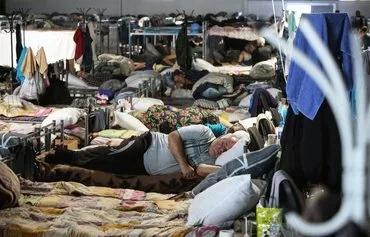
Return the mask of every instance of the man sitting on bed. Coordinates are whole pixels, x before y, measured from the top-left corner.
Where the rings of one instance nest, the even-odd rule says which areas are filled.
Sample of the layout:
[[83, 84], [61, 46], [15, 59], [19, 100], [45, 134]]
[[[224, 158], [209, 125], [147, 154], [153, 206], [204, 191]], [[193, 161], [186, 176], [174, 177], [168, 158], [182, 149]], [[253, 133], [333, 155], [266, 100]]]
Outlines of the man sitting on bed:
[[228, 134], [216, 138], [209, 127], [202, 125], [190, 125], [179, 129], [168, 134], [153, 132], [145, 132], [139, 136], [124, 140], [121, 144], [115, 147], [109, 146], [100, 146], [74, 151], [63, 148], [56, 149], [55, 154], [46, 155], [45, 161], [49, 163], [54, 163], [69, 164], [95, 170], [99, 170], [112, 173], [142, 175], [161, 175], [179, 172], [181, 171], [185, 178], [192, 178], [196, 175], [201, 176], [205, 176], [218, 170], [220, 167], [215, 165], [215, 159], [224, 152], [230, 149], [239, 139], [236, 135]]

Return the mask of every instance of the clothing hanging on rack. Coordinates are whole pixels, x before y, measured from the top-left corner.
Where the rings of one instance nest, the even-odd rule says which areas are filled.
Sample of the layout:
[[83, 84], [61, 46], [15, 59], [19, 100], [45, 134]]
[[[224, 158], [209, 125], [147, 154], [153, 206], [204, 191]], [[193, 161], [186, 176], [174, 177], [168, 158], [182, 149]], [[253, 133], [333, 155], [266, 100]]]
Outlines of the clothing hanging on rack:
[[[323, 14], [304, 14], [301, 16], [309, 21], [332, 53], [335, 58], [338, 59], [338, 65], [342, 65], [341, 68], [349, 90], [353, 87], [352, 68], [352, 62], [350, 46], [351, 25], [347, 14], [325, 13]], [[311, 120], [315, 117], [324, 99], [324, 95], [307, 73], [293, 61], [290, 66], [289, 70], [287, 86], [287, 96], [295, 114], [301, 113]], [[309, 44], [309, 39], [306, 39], [300, 30], [299, 27], [294, 40], [294, 46], [310, 57], [311, 61], [318, 65], [321, 69], [323, 67], [319, 59]]]
[[80, 64], [82, 63], [84, 48], [84, 40], [82, 28], [80, 26], [78, 26], [73, 37], [74, 42], [76, 43], [75, 55], [74, 59], [75, 58], [76, 63]]
[[25, 79], [25, 78], [22, 71], [21, 72], [21, 67], [23, 64], [23, 62], [25, 58], [28, 48], [25, 45], [25, 47], [23, 47], [22, 51], [17, 64], [16, 69], [17, 73], [16, 74], [16, 79], [21, 85]]
[[295, 12], [293, 11], [291, 11], [288, 17], [288, 25], [289, 37], [292, 33], [296, 32], [297, 28], [296, 19]]
[[332, 112], [327, 102], [324, 101], [313, 121], [301, 114], [295, 115], [291, 107], [289, 108], [281, 140], [281, 144], [282, 150], [281, 155], [280, 168], [285, 171], [290, 175], [301, 190], [307, 188], [308, 184], [323, 184], [332, 190], [338, 192], [341, 190], [341, 146], [338, 129]]
[[17, 24], [15, 28], [16, 30], [16, 62], [18, 63], [20, 57], [22, 52], [23, 47], [22, 42], [21, 29], [20, 24]]
[[26, 79], [30, 79], [35, 73], [36, 67], [36, 63], [34, 58], [35, 58], [33, 51], [31, 47], [28, 47], [27, 52], [24, 59], [23, 63], [21, 67], [21, 70]]
[[370, 51], [369, 49], [364, 51], [363, 51], [362, 55], [363, 55], [365, 67], [368, 75], [370, 75]]
[[83, 32], [84, 46], [83, 57], [81, 65], [81, 67], [84, 71], [89, 73], [93, 68], [93, 59], [92, 42], [93, 40], [90, 35], [90, 31], [88, 25], [86, 24], [85, 32], [84, 30]]
[[[341, 172], [342, 168], [341, 157], [341, 146], [338, 129], [332, 112], [321, 91], [315, 83], [302, 68], [298, 66], [294, 60], [291, 63], [287, 85], [287, 96], [291, 106], [290, 106], [281, 141], [282, 148], [281, 163], [281, 168], [287, 172], [295, 181], [300, 188], [306, 188], [311, 184], [323, 184], [336, 192], [341, 192]], [[351, 53], [350, 46], [350, 40], [351, 28], [349, 19], [347, 14], [305, 14], [301, 16], [309, 21], [314, 29], [323, 40], [340, 66], [346, 84], [348, 89], [348, 96], [353, 86]], [[303, 32], [298, 28], [294, 42], [294, 46], [310, 57], [310, 60], [322, 68], [322, 64], [309, 43], [309, 39], [305, 38]]]

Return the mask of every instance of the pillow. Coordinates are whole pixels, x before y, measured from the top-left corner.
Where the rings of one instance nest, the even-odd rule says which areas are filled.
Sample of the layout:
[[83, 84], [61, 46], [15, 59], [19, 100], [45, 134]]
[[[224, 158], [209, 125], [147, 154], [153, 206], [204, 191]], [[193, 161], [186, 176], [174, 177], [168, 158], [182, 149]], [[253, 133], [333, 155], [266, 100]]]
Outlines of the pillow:
[[83, 79], [79, 78], [74, 75], [70, 73], [68, 79], [68, 85], [69, 85], [82, 88], [88, 88], [89, 86]]
[[252, 182], [250, 175], [242, 175], [228, 178], [221, 181], [195, 197], [189, 208], [187, 226], [210, 225], [223, 226], [224, 223], [228, 221], [232, 221], [242, 215], [245, 214], [254, 207], [258, 203], [261, 192], [260, 188]]
[[149, 130], [145, 125], [136, 118], [131, 115], [127, 113], [115, 111], [114, 114], [114, 121], [113, 126], [115, 125], [119, 125], [120, 127], [125, 129], [138, 131], [142, 131], [144, 132]]
[[20, 183], [18, 178], [12, 170], [4, 163], [0, 161], [0, 209], [4, 209], [14, 207], [18, 204], [18, 201], [20, 197]]
[[123, 138], [121, 139], [129, 138], [132, 136], [137, 136], [138, 134], [138, 132], [133, 130], [123, 130], [111, 129], [107, 129], [99, 132], [98, 134], [100, 137], [111, 138]]
[[192, 95], [192, 91], [189, 89], [177, 88], [179, 89], [173, 89], [170, 94], [171, 98], [193, 98]]
[[236, 131], [232, 134], [235, 136], [239, 138], [240, 139], [244, 139], [247, 144], [251, 143], [250, 142], [250, 136], [248, 132], [244, 130], [239, 130], [237, 131]]
[[23, 107], [21, 98], [19, 96], [13, 95], [7, 95], [3, 97], [4, 104], [9, 105], [15, 107], [23, 108], [21, 107]]
[[132, 108], [133, 110], [137, 110], [146, 112], [148, 108], [152, 106], [153, 105], [164, 105], [164, 103], [162, 100], [153, 98], [138, 98], [134, 97], [136, 98], [132, 98]]
[[56, 120], [57, 127], [59, 127], [62, 119], [64, 122], [64, 127], [66, 127], [70, 125], [76, 124], [81, 116], [82, 116], [84, 111], [82, 109], [72, 108], [64, 108], [62, 109], [56, 110], [49, 114], [47, 118], [42, 122], [41, 127], [43, 127], [50, 124], [55, 120]]
[[250, 72], [250, 77], [254, 80], [264, 80], [269, 79], [274, 77], [276, 73], [275, 70], [275, 65], [272, 61], [268, 60], [267, 61], [263, 61], [258, 63], [253, 66]]
[[221, 166], [225, 165], [225, 164], [234, 159], [243, 155], [244, 151], [244, 146], [246, 145], [247, 141], [243, 139], [240, 139], [233, 147], [225, 152], [224, 152], [216, 159], [215, 164]]
[[193, 106], [196, 106], [207, 109], [219, 109], [219, 106], [217, 102], [205, 99], [198, 99], [194, 101]]
[[242, 175], [246, 174], [250, 174], [252, 179], [257, 178], [266, 173], [274, 166], [276, 160], [276, 156], [280, 149], [280, 146], [275, 144], [254, 152], [246, 153], [245, 156], [245, 162], [244, 160], [244, 156], [239, 157], [230, 161], [224, 165], [216, 172], [209, 175], [200, 183], [192, 190], [192, 195], [197, 195], [218, 182], [228, 177]]
[[117, 145], [121, 143], [124, 140], [120, 138], [111, 138], [101, 137], [97, 137], [93, 139], [92, 139], [90, 143], [90, 145], [106, 145], [115, 146], [111, 144], [117, 144]]
[[257, 117], [250, 117], [252, 118], [248, 118], [243, 120], [239, 120], [239, 122], [244, 128], [246, 130], [249, 128], [257, 125]]

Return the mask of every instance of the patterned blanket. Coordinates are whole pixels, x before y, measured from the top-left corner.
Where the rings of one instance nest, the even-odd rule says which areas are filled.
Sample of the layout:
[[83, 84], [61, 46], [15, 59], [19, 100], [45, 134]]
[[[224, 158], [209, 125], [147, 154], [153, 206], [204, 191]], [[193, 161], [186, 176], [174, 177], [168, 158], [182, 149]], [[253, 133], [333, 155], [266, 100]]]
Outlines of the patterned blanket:
[[192, 200], [184, 195], [150, 193], [129, 189], [117, 189], [101, 187], [88, 187], [79, 183], [71, 182], [38, 183], [25, 180], [21, 180], [21, 196], [19, 207], [0, 211], [0, 236], [36, 237], [45, 236], [177, 236], [194, 235], [194, 229], [185, 226], [188, 208]]

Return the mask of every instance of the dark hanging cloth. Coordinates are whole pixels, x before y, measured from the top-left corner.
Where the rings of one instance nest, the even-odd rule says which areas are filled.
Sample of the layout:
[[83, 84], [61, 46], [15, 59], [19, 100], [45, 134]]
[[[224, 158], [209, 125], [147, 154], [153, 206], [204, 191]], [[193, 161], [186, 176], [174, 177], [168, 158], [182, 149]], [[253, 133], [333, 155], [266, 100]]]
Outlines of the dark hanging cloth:
[[44, 94], [40, 96], [39, 101], [41, 106], [52, 105], [61, 105], [59, 104], [65, 105], [69, 105], [72, 103], [72, 99], [68, 90], [64, 82], [58, 79], [54, 76], [54, 77], [49, 78], [50, 84], [50, 86], [46, 88], [46, 90]]
[[177, 62], [181, 69], [184, 71], [190, 70], [192, 65], [192, 55], [191, 48], [188, 37], [187, 32], [187, 16], [185, 16], [184, 22], [176, 40], [176, 54]]
[[83, 60], [81, 66], [81, 67], [84, 71], [89, 73], [92, 70], [93, 66], [93, 59], [92, 46], [91, 44], [93, 40], [91, 37], [89, 29], [87, 25], [86, 24], [86, 29], [84, 33], [83, 32], [84, 42], [84, 47]]
[[341, 188], [341, 171], [342, 167], [341, 160], [341, 146], [338, 129], [335, 120], [334, 115], [325, 99], [315, 118], [311, 120], [301, 114], [295, 115], [291, 107], [288, 110], [286, 121], [282, 135], [281, 142], [282, 151], [280, 164], [282, 169], [290, 175], [300, 189], [304, 189], [310, 184], [322, 184], [335, 192], [340, 192]]
[[15, 28], [16, 28], [16, 62], [18, 63], [19, 58], [20, 58], [21, 53], [23, 49], [21, 33], [21, 29], [19, 24], [17, 24]]

